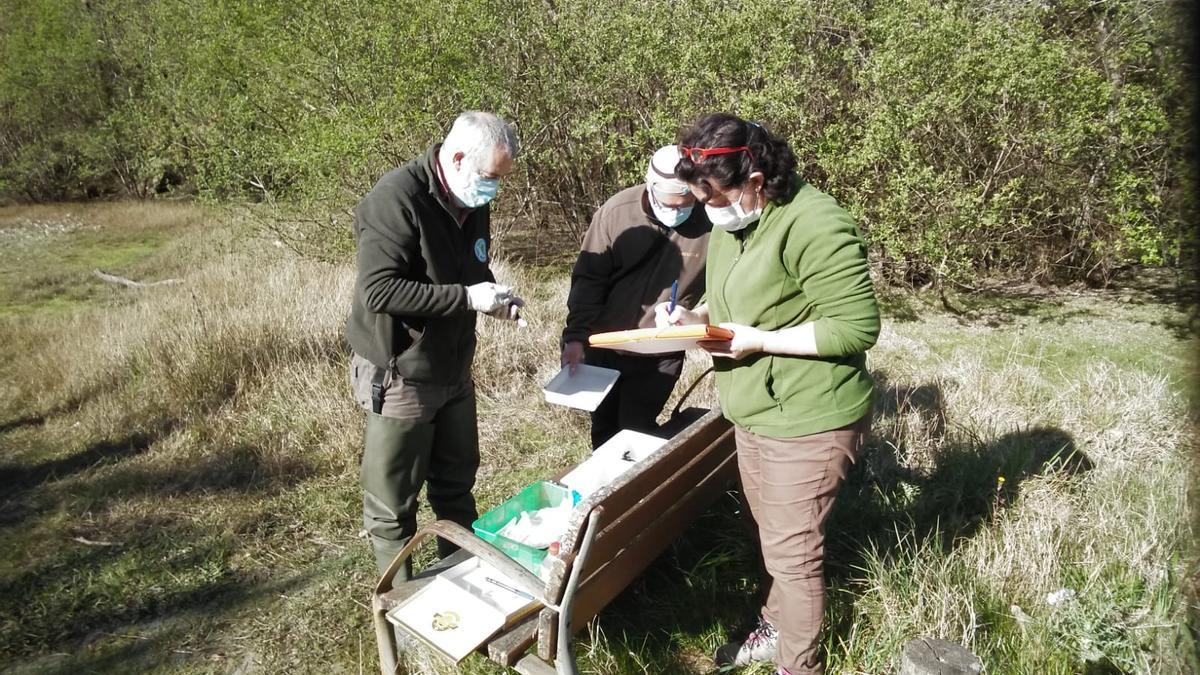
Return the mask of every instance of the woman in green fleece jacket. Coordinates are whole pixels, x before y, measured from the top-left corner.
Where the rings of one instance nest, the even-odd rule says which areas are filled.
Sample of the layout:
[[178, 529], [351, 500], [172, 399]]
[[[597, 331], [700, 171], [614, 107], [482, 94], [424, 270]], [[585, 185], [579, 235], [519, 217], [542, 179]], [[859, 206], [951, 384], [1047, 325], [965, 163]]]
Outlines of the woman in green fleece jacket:
[[786, 142], [757, 125], [725, 113], [705, 116], [683, 134], [677, 175], [688, 183], [713, 224], [707, 259], [707, 303], [693, 309], [657, 307], [659, 324], [714, 323], [733, 330], [731, 342], [711, 345], [722, 412], [734, 425], [743, 491], [757, 526], [771, 586], [757, 626], [744, 641], [723, 646], [716, 655], [720, 664], [747, 665], [754, 661], [776, 660], [781, 674], [823, 673], [817, 645], [825, 603], [823, 565], [825, 521], [850, 464], [855, 461], [869, 427], [873, 383], [866, 366], [865, 351], [875, 343], [881, 325], [862, 237], [850, 216], [832, 199], [804, 181], [796, 173], [796, 157]]

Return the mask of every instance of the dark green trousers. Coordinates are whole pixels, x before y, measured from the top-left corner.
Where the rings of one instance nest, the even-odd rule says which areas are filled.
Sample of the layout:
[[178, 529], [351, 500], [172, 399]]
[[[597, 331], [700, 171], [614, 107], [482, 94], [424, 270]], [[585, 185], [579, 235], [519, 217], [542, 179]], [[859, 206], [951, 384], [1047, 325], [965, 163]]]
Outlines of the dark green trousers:
[[[469, 528], [478, 515], [472, 492], [480, 460], [479, 453], [474, 382], [443, 385], [411, 383], [397, 377], [385, 377], [382, 414], [371, 411], [370, 387], [375, 367], [355, 355], [351, 368], [351, 381], [357, 398], [367, 411], [364, 453], [361, 466], [364, 526], [369, 536], [380, 571], [384, 571], [417, 530], [418, 497], [423, 485], [431, 508], [437, 518], [451, 520]], [[438, 540], [439, 555], [445, 557], [458, 548], [448, 542]], [[412, 576], [410, 565], [398, 575], [399, 580]]]

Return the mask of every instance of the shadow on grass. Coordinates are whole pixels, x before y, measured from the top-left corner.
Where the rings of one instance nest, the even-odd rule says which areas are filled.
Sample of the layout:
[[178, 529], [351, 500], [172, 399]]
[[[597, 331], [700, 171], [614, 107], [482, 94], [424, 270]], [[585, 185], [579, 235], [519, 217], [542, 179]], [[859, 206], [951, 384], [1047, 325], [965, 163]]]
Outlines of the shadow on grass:
[[234, 570], [225, 562], [235, 545], [228, 538], [168, 519], [151, 517], [132, 528], [141, 534], [116, 547], [74, 547], [64, 551], [49, 569], [34, 570], [0, 583], [0, 612], [13, 618], [15, 630], [5, 630], [0, 650], [15, 672], [59, 673], [144, 671], [153, 668], [176, 669], [190, 662], [210, 663], [211, 654], [191, 649], [211, 626], [241, 608], [260, 606], [303, 583], [312, 573], [269, 580]]
[[13, 464], [0, 465], [0, 483], [6, 486], [5, 496], [0, 502], [0, 529], [19, 525], [38, 512], [35, 502], [44, 500], [35, 498], [30, 494], [34, 489], [56, 481], [64, 480], [84, 471], [119, 462], [146, 452], [153, 443], [170, 432], [170, 424], [163, 424], [153, 431], [139, 431], [118, 439], [105, 439], [94, 443], [75, 453], [31, 465]]
[[[843, 487], [828, 526], [827, 554], [833, 559], [826, 572], [849, 571], [861, 563], [865, 544], [871, 544], [876, 552], [888, 554], [906, 538], [921, 544], [936, 536], [946, 551], [987, 523], [1000, 510], [1017, 499], [1026, 478], [1053, 473], [1074, 477], [1092, 469], [1090, 458], [1076, 448], [1072, 435], [1050, 426], [1014, 430], [989, 441], [978, 438], [950, 441], [946, 434], [947, 423], [940, 390], [935, 384], [910, 387], [892, 385], [877, 373], [878, 387], [875, 400], [875, 428], [861, 457]], [[882, 422], [891, 418], [916, 419], [931, 447], [914, 450], [905, 438], [885, 432]]]
[[[303, 461], [290, 457], [265, 459], [256, 448], [244, 444], [210, 452], [199, 460], [172, 464], [167, 463], [116, 465], [144, 454], [156, 443], [170, 435], [177, 423], [164, 421], [150, 431], [138, 431], [118, 439], [106, 439], [92, 444], [77, 452], [30, 466], [0, 464], [0, 482], [8, 489], [0, 504], [0, 531], [25, 524], [31, 519], [60, 505], [84, 500], [89, 510], [97, 511], [113, 500], [149, 494], [171, 496], [194, 492], [233, 491], [253, 491], [268, 494], [311, 477], [316, 470]], [[96, 471], [96, 477], [79, 474]]]
[[[35, 672], [125, 671], [121, 664], [143, 657], [155, 663], [170, 654], [187, 661], [188, 654], [167, 647], [189, 642], [195, 625], [186, 616], [207, 621], [259, 599], [277, 597], [278, 589], [295, 581], [273, 582], [239, 570], [230, 559], [245, 547], [238, 530], [199, 525], [188, 515], [161, 514], [140, 498], [235, 492], [268, 496], [312, 476], [314, 469], [297, 460], [266, 458], [254, 447], [241, 445], [216, 451], [195, 462], [107, 465], [143, 452], [154, 439], [138, 436], [116, 444], [100, 443], [66, 459], [32, 468], [19, 476], [33, 505], [24, 504], [18, 527], [0, 531], [4, 545], [19, 546], [27, 533], [56, 537], [62, 543], [13, 569], [0, 572], [0, 653], [7, 658], [33, 659]], [[102, 529], [72, 514], [106, 512], [117, 516], [100, 518]], [[82, 472], [99, 461], [107, 466], [103, 471]], [[70, 659], [50, 659], [46, 654], [71, 653]], [[136, 501], [130, 509], [110, 508]], [[64, 523], [59, 515], [70, 514]]]
[[1064, 323], [1068, 320], [1097, 317], [1102, 315], [1094, 309], [1075, 307], [1067, 310], [1066, 305], [1071, 296], [1050, 288], [1027, 286], [1013, 286], [974, 291], [957, 291], [944, 288], [936, 290], [909, 290], [902, 288], [888, 289], [880, 293], [880, 303], [885, 315], [892, 320], [903, 323], [920, 321], [929, 311], [947, 312], [955, 317], [959, 325], [985, 325], [991, 327], [1006, 326], [1032, 318], [1042, 322]]
[[130, 466], [74, 487], [71, 492], [98, 508], [103, 507], [106, 501], [149, 495], [172, 497], [193, 493], [233, 492], [252, 492], [265, 497], [313, 476], [316, 470], [307, 463], [292, 457], [265, 459], [256, 447], [241, 444], [212, 452], [200, 460], [172, 465]]
[[21, 491], [36, 487], [49, 481], [66, 478], [78, 472], [140, 454], [145, 451], [164, 434], [149, 432], [137, 432], [119, 439], [106, 439], [90, 445], [81, 451], [67, 456], [45, 461], [31, 466], [15, 465], [0, 465], [0, 480], [11, 490]]
[[[1070, 478], [1092, 470], [1092, 461], [1077, 448], [1071, 434], [1054, 427], [1033, 427], [1011, 431], [989, 441], [979, 438], [947, 439], [947, 422], [940, 389], [935, 385], [908, 387], [889, 384], [884, 376], [877, 374], [878, 385], [875, 401], [875, 430], [841, 491], [827, 527], [825, 574], [830, 586], [852, 587], [871, 557], [889, 560], [903, 549], [926, 548], [949, 552], [970, 538], [1019, 497], [1024, 482], [1031, 477], [1053, 474]], [[846, 593], [838, 603], [831, 603], [828, 630], [832, 644], [849, 642], [853, 633], [854, 596]], [[916, 419], [927, 437], [929, 449], [911, 449], [902, 434], [887, 431], [881, 422], [899, 418]]]
[[[90, 402], [115, 389], [117, 385], [111, 381], [99, 381], [72, 393], [61, 401], [39, 412], [31, 412], [27, 410], [16, 417], [0, 422], [0, 436], [31, 427], [40, 427], [57, 417], [76, 412]], [[41, 383], [27, 382], [28, 387], [36, 386]], [[22, 357], [14, 354], [8, 360], [15, 360]], [[130, 370], [129, 364], [125, 364], [121, 369]]]
[[2, 434], [29, 426], [41, 426], [46, 420], [46, 415], [28, 415], [10, 420], [4, 422], [0, 422], [0, 434]]
[[[870, 555], [891, 556], [903, 545], [936, 546], [948, 551], [969, 538], [1018, 497], [1025, 479], [1044, 474], [1079, 475], [1093, 466], [1066, 431], [1051, 427], [1020, 429], [991, 440], [949, 440], [941, 391], [935, 384], [915, 387], [895, 386], [879, 375], [874, 414], [876, 429], [843, 487], [827, 527], [826, 582], [838, 588], [852, 587]], [[755, 537], [743, 516], [738, 492], [732, 490], [675, 541], [674, 545], [601, 614], [597, 622], [614, 654], [637, 653], [652, 660], [655, 673], [695, 673], [711, 669], [710, 645], [702, 645], [703, 654], [681, 652], [679, 640], [684, 636], [743, 636], [753, 624], [768, 588]], [[829, 604], [827, 645], [852, 641], [854, 608], [852, 592]], [[898, 418], [916, 418], [933, 448], [917, 463], [905, 439], [888, 435]]]

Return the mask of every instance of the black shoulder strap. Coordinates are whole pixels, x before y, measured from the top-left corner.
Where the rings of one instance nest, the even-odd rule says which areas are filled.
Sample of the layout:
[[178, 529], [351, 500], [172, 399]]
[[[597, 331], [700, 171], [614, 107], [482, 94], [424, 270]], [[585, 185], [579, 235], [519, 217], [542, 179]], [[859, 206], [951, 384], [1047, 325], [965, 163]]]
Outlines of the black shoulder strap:
[[384, 385], [387, 369], [376, 367], [372, 378], [371, 393], [372, 410], [376, 414], [382, 414]]

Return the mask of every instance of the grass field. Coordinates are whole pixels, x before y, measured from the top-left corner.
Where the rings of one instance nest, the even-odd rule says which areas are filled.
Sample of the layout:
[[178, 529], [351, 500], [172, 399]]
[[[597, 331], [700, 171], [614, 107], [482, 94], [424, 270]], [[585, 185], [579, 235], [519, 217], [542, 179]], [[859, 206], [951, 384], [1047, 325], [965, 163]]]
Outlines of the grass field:
[[[0, 209], [0, 670], [22, 673], [143, 672], [378, 672], [367, 606], [374, 565], [361, 529], [357, 470], [363, 419], [349, 397], [342, 329], [352, 283], [352, 267], [306, 261], [250, 233], [238, 219], [192, 205], [149, 203]], [[887, 321], [870, 363], [879, 383], [872, 440], [844, 490], [829, 528], [827, 661], [833, 673], [888, 673], [903, 642], [923, 634], [962, 642], [982, 657], [988, 673], [1198, 673], [1194, 497], [1193, 317], [1172, 301], [1170, 277], [1108, 291], [980, 293], [937, 299], [899, 291], [884, 292]], [[713, 648], [742, 629], [755, 613], [756, 561], [729, 494], [584, 631], [577, 646], [585, 673], [707, 673]], [[538, 386], [554, 372], [568, 281], [564, 270], [500, 263], [497, 272], [528, 299], [526, 332], [484, 319], [476, 365], [484, 462], [476, 495], [484, 509], [586, 454], [586, 417], [542, 403]], [[177, 277], [182, 283], [135, 290], [104, 284], [90, 275], [92, 268], [145, 282]], [[482, 658], [472, 658], [463, 673], [500, 673]], [[705, 369], [702, 357], [688, 357], [685, 381]], [[696, 400], [712, 403], [713, 391], [702, 386]]]

